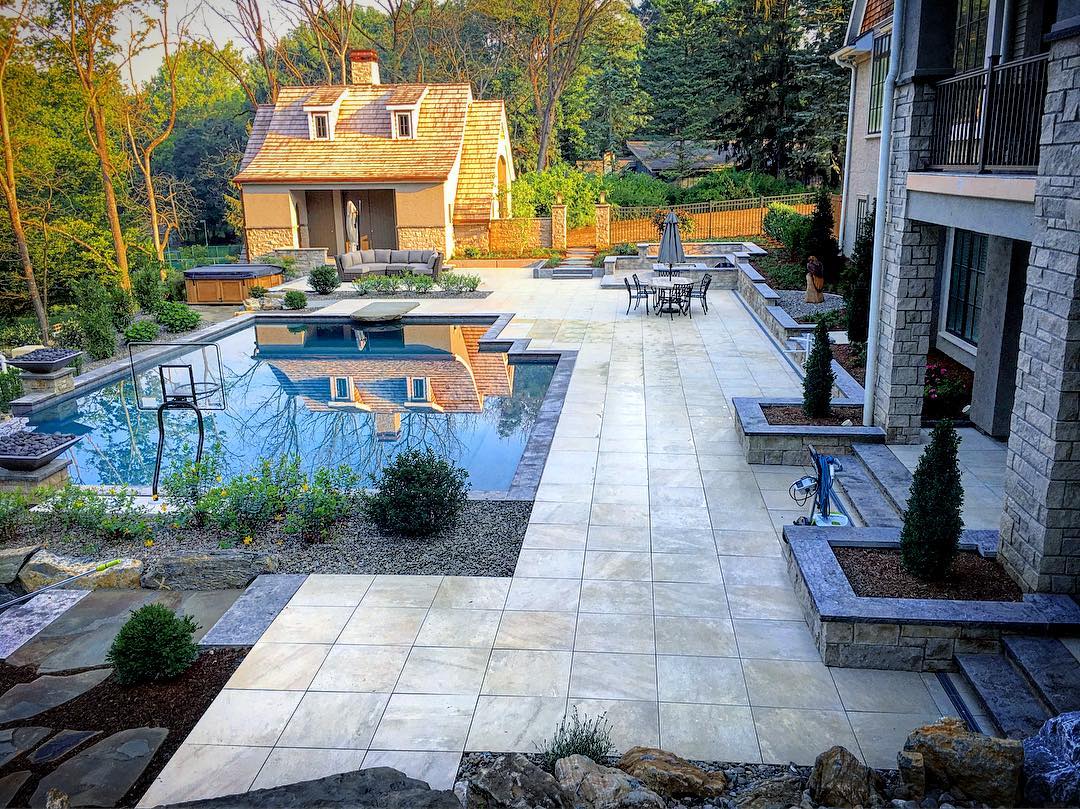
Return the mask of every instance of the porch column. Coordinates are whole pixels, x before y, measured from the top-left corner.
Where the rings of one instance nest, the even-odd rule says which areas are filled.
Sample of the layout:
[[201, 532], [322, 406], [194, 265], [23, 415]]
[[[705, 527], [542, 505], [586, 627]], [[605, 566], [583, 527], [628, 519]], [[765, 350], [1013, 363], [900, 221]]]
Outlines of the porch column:
[[607, 203], [605, 195], [601, 192], [600, 199], [595, 208], [595, 240], [597, 250], [603, 250], [608, 248], [611, 244], [610, 226], [611, 218], [611, 206]]
[[1080, 255], [1075, 227], [1080, 218], [1080, 181], [1077, 177], [1075, 156], [1080, 150], [1080, 112], [1076, 96], [1080, 81], [1080, 18], [1059, 22], [1050, 35], [1061, 37], [1052, 43], [1048, 65], [1048, 89], [1043, 109], [1039, 172], [1036, 183], [1035, 216], [1019, 349], [1017, 379], [1007, 463], [1005, 502], [999, 551], [1000, 561], [1025, 591], [1080, 593]]
[[878, 367], [874, 396], [874, 422], [885, 429], [888, 441], [894, 443], [917, 443], [920, 434], [926, 359], [929, 348], [935, 279], [939, 262], [940, 227], [908, 218], [906, 181], [909, 172], [917, 170], [927, 163], [932, 125], [933, 87], [908, 81], [896, 87], [888, 208], [882, 266], [883, 272], [879, 322]]
[[551, 248], [559, 250], [565, 250], [567, 246], [567, 206], [563, 203], [561, 195], [551, 207]]

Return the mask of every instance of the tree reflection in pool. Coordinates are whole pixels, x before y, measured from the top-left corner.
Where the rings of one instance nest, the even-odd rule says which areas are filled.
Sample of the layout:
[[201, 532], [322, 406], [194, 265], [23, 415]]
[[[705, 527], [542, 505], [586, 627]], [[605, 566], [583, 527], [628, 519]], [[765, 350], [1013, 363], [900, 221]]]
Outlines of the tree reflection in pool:
[[[205, 412], [207, 446], [219, 445], [225, 473], [238, 474], [254, 468], [261, 459], [297, 454], [306, 470], [346, 463], [362, 474], [375, 471], [401, 449], [430, 447], [469, 470], [472, 489], [501, 491], [509, 487], [555, 368], [552, 363], [511, 363], [505, 353], [480, 351], [479, 342], [488, 326], [468, 324], [354, 326], [347, 322], [260, 323], [219, 339], [228, 407], [222, 412]], [[84, 484], [150, 485], [158, 437], [155, 412], [137, 409], [132, 379], [125, 378], [33, 415], [30, 423], [42, 431], [68, 432], [83, 436], [74, 449], [73, 479]], [[194, 416], [188, 412], [168, 412], [164, 470], [192, 457], [196, 435]], [[140, 375], [140, 390], [155, 378], [156, 365]]]

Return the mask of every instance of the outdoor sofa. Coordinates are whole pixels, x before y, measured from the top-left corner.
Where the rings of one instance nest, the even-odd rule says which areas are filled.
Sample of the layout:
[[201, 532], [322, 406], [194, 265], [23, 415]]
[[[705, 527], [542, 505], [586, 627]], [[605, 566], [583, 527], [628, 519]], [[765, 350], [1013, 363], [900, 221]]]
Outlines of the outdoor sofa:
[[429, 275], [436, 280], [441, 269], [442, 255], [438, 250], [411, 250], [365, 249], [334, 256], [338, 273], [342, 281], [351, 281], [366, 275], [389, 275], [402, 274]]

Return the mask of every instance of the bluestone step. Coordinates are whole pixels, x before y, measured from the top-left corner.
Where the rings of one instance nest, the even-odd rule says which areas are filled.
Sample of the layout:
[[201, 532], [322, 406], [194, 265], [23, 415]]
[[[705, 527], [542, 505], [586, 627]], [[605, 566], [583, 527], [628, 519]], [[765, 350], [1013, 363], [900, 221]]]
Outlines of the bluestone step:
[[1005, 653], [1024, 674], [1037, 694], [1055, 714], [1080, 710], [1080, 663], [1058, 639], [1050, 637], [1007, 635], [1002, 638]]
[[990, 716], [1003, 734], [1009, 738], [1020, 739], [1032, 735], [1038, 731], [1049, 715], [1045, 707], [1031, 691], [1023, 675], [1002, 655], [957, 655], [956, 660], [961, 672], [975, 690]]

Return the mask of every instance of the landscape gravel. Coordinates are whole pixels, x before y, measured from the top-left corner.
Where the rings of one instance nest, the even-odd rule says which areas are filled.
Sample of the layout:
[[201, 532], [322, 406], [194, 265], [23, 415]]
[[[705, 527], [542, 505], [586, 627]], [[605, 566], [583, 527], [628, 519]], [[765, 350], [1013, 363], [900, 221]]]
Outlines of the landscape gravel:
[[0, 456], [9, 456], [32, 457], [40, 455], [74, 438], [73, 434], [53, 433], [40, 433], [27, 431], [9, 433], [0, 436]]
[[805, 302], [805, 290], [778, 290], [777, 293], [780, 297], [779, 305], [794, 319], [798, 321], [812, 315], [844, 308], [844, 300], [842, 296], [826, 292], [824, 302], [819, 304], [813, 304]]

